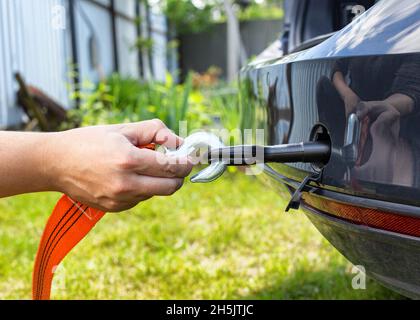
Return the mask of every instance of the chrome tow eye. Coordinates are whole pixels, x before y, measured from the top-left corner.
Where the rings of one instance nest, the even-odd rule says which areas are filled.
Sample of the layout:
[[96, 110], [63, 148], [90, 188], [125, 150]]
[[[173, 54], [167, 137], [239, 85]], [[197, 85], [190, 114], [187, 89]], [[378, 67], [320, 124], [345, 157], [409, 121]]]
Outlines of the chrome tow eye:
[[[330, 157], [331, 151], [330, 144], [325, 142], [311, 142], [270, 146], [246, 145], [240, 145], [228, 147], [223, 144], [217, 136], [211, 133], [203, 132], [199, 132], [186, 137], [183, 144], [178, 150], [171, 150], [165, 149], [165, 154], [172, 156], [194, 156], [198, 163], [210, 165], [189, 179], [194, 183], [207, 183], [215, 180], [222, 176], [228, 166], [234, 166], [253, 165], [263, 163], [327, 163]], [[199, 150], [204, 152], [197, 154]]]
[[200, 151], [208, 152], [208, 150], [222, 148], [225, 146], [217, 136], [211, 133], [205, 132], [197, 132], [184, 139], [184, 142], [178, 149], [174, 150], [164, 148], [164, 153], [169, 156], [180, 157], [191, 156], [196, 165], [198, 163], [210, 165], [206, 168], [190, 178], [190, 181], [194, 183], [206, 183], [211, 182], [219, 178], [225, 172], [227, 165], [222, 161], [206, 161], [205, 156], [204, 157], [200, 155]]

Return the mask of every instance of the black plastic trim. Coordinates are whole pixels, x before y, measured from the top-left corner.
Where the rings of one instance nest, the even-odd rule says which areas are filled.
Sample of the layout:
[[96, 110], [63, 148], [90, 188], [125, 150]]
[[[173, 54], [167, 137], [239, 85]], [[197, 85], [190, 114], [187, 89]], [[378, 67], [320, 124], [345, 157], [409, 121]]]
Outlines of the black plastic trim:
[[[302, 191], [309, 192], [314, 195], [319, 197], [354, 206], [365, 208], [375, 209], [400, 215], [420, 218], [420, 207], [400, 203], [396, 203], [350, 195], [337, 192], [325, 189], [319, 186], [309, 185]], [[267, 165], [265, 165], [264, 172], [276, 180], [294, 189], [298, 189], [300, 182], [286, 177], [280, 174]]]

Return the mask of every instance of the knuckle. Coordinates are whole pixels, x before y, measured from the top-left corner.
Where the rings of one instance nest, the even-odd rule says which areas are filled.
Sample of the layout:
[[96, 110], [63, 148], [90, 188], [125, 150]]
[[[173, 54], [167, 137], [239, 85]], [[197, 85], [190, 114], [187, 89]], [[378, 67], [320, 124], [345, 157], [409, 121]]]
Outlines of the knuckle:
[[117, 212], [122, 210], [121, 205], [118, 201], [114, 200], [109, 200], [107, 204], [106, 203], [107, 211], [112, 212]]
[[163, 121], [157, 118], [156, 118], [152, 120], [151, 119], [151, 123], [157, 128], [157, 130], [164, 128], [166, 128], [166, 126]]
[[177, 176], [178, 172], [177, 166], [171, 163], [167, 163], [165, 166], [165, 171], [168, 176], [168, 177], [173, 178]]
[[183, 165], [182, 170], [182, 177], [184, 178], [188, 176], [192, 172], [193, 168], [193, 164], [189, 162], [187, 164]]
[[127, 182], [122, 179], [116, 179], [112, 182], [110, 190], [111, 192], [111, 196], [115, 198], [116, 197], [120, 196], [129, 192], [130, 190], [130, 188]]
[[127, 170], [133, 168], [136, 164], [136, 158], [134, 154], [134, 152], [129, 152], [120, 156], [120, 157], [118, 160], [118, 167], [124, 170]]
[[182, 186], [183, 184], [183, 180], [181, 179], [175, 179], [177, 180], [173, 180], [173, 181], [169, 187], [168, 190], [168, 195], [172, 195], [176, 193]]
[[400, 117], [400, 112], [394, 109], [391, 109], [389, 115], [391, 119], [396, 119]]

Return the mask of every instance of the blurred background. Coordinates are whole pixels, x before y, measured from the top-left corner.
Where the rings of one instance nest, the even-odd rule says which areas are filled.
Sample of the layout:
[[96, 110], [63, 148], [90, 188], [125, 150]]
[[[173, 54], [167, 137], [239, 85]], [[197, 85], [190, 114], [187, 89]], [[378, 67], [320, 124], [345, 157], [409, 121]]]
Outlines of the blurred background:
[[[277, 0], [243, 1], [232, 2], [220, 0], [208, 1], [197, 0], [193, 1], [157, 0], [149, 1], [127, 0], [38, 0], [30, 2], [22, 0], [15, 1], [1, 0], [0, 5], [1, 28], [0, 37], [1, 52], [0, 87], [0, 128], [20, 128], [23, 123], [46, 130], [56, 129], [60, 124], [75, 125], [70, 118], [75, 114], [65, 112], [71, 108], [84, 108], [86, 103], [113, 102], [113, 110], [119, 112], [121, 117], [102, 119], [101, 121], [133, 121], [153, 117], [167, 118], [163, 114], [168, 106], [162, 105], [162, 98], [169, 95], [180, 82], [186, 85], [175, 88], [179, 91], [185, 89], [185, 95], [195, 97], [195, 104], [190, 110], [203, 112], [197, 102], [209, 103], [199, 99], [196, 89], [201, 86], [216, 86], [221, 82], [234, 80], [240, 68], [280, 37], [283, 17], [282, 1]], [[158, 96], [142, 97], [141, 89], [154, 91]], [[38, 102], [33, 105], [25, 100], [24, 90]], [[217, 115], [220, 110], [207, 110], [209, 116]], [[184, 111], [190, 105], [177, 106]], [[94, 93], [99, 94], [98, 99], [91, 99]], [[121, 84], [123, 93], [115, 89]], [[227, 89], [225, 83], [218, 88]], [[100, 121], [89, 117], [88, 121]], [[40, 112], [33, 110], [39, 105]], [[171, 119], [172, 123], [181, 119]], [[118, 101], [125, 98], [131, 101]], [[30, 122], [35, 119], [38, 123]], [[99, 85], [106, 83], [106, 87]]]
[[[55, 131], [90, 125], [130, 122], [159, 118], [177, 133], [180, 121], [188, 121], [188, 129], [218, 128], [239, 129], [242, 108], [236, 80], [240, 68], [248, 64], [266, 49], [286, 53], [285, 35], [288, 31], [288, 22], [284, 20], [288, 1], [276, 0], [143, 0], [0, 0], [0, 128], [4, 130]], [[142, 204], [127, 213], [108, 215], [63, 263], [55, 276], [53, 298], [68, 299], [256, 299], [401, 298], [372, 281], [368, 281], [366, 290], [352, 290], [352, 267], [315, 229], [301, 213], [284, 214], [286, 202], [254, 178], [233, 169], [219, 181], [206, 185], [187, 185], [176, 195], [167, 199], [157, 198]], [[0, 299], [29, 299], [31, 295], [31, 275], [36, 249], [46, 221], [60, 195], [47, 193], [0, 199]], [[313, 9], [314, 16], [319, 18], [317, 11]], [[311, 1], [324, 4], [328, 1]]]

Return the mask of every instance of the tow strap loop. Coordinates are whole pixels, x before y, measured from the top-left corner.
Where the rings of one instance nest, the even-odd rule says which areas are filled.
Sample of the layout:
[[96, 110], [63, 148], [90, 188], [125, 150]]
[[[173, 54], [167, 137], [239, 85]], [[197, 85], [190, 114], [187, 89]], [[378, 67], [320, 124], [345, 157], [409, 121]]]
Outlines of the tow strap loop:
[[43, 234], [37, 253], [33, 275], [32, 295], [34, 300], [49, 300], [53, 277], [56, 269], [60, 263], [66, 256], [90, 231], [105, 214], [104, 212], [90, 208], [79, 203], [64, 195], [59, 201], [49, 219]]
[[[54, 273], [60, 263], [67, 255], [95, 226], [104, 216], [105, 212], [91, 208], [76, 201], [65, 195], [63, 195], [56, 205], [48, 221], [43, 233], [38, 249], [33, 272], [32, 287], [32, 296], [34, 300], [50, 300], [50, 295]], [[143, 148], [154, 150], [155, 145], [149, 145]]]

